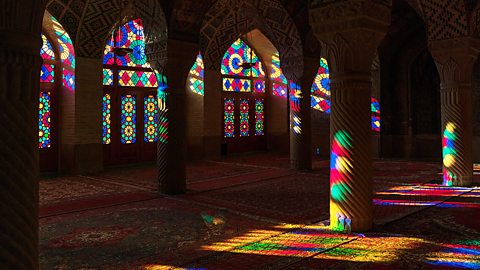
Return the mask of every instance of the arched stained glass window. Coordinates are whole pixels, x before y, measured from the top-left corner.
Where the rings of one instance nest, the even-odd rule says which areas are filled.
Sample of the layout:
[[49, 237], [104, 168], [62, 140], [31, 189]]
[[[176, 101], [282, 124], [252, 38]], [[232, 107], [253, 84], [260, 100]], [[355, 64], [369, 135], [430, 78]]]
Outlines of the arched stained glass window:
[[[106, 45], [103, 63], [107, 65], [113, 65], [114, 63], [118, 66], [127, 67], [137, 67], [150, 68], [145, 52], [145, 45], [143, 24], [141, 19], [136, 19], [127, 23], [114, 32]], [[124, 56], [115, 55], [112, 51], [113, 47], [128, 48], [132, 49], [134, 51]]]
[[191, 69], [189, 73], [188, 79], [189, 89], [194, 93], [198, 94], [202, 96], [204, 95], [204, 68], [203, 59], [201, 53], [199, 52], [197, 56], [196, 60]]
[[44, 34], [42, 34], [43, 45], [40, 51], [40, 54], [43, 60], [40, 77], [40, 86], [39, 109], [39, 148], [42, 149], [51, 148], [52, 136], [51, 110], [52, 104], [52, 97], [55, 91], [55, 65], [56, 67], [55, 53], [52, 44]]
[[223, 128], [226, 141], [230, 152], [236, 152], [249, 150], [253, 150], [255, 145], [263, 147], [265, 131], [265, 113], [266, 73], [263, 65], [256, 53], [244, 40], [238, 39], [228, 48], [221, 63], [221, 68], [223, 92], [224, 111], [223, 115], [224, 119]]
[[[261, 62], [254, 51], [241, 39], [237, 39], [228, 49], [223, 58], [221, 69], [221, 73], [224, 75], [242, 76], [251, 77], [256, 77], [261, 78], [265, 77], [265, 72]], [[247, 69], [242, 67], [241, 64], [247, 62], [253, 64], [253, 67]]]
[[[158, 81], [165, 78], [150, 68], [145, 51], [145, 44], [143, 24], [141, 19], [136, 19], [129, 22], [112, 32], [111, 38], [107, 42], [104, 52], [103, 65], [103, 122], [102, 142], [105, 146], [106, 164], [113, 164], [150, 161], [155, 159], [156, 142], [159, 137], [158, 123], [159, 119], [159, 107], [157, 94], [166, 86]], [[133, 52], [125, 54], [114, 53], [114, 48], [130, 48]]]
[[71, 39], [68, 34], [63, 28], [59, 22], [52, 16], [53, 28], [57, 39], [59, 47], [59, 59], [62, 65], [62, 70], [63, 86], [67, 89], [73, 91], [75, 90], [75, 54], [73, 44]]
[[287, 89], [288, 81], [284, 75], [281, 69], [280, 64], [280, 59], [279, 54], [278, 52], [273, 55], [272, 56], [272, 61], [270, 77], [272, 81], [272, 94], [275, 96], [283, 97], [287, 97], [288, 90]]

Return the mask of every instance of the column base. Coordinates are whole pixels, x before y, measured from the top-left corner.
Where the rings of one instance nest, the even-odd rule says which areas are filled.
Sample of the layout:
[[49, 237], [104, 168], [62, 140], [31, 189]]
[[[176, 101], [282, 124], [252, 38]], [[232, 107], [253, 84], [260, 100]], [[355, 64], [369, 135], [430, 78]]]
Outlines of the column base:
[[454, 181], [453, 186], [460, 187], [468, 187], [472, 185], [473, 181], [473, 177], [469, 175], [465, 175], [461, 176], [462, 175], [458, 176], [457, 180]]
[[354, 232], [365, 232], [371, 230], [373, 227], [373, 218], [352, 218], [351, 222], [349, 227], [345, 222], [345, 220], [342, 225], [337, 219], [337, 217], [331, 214], [330, 217], [330, 229], [335, 231]]

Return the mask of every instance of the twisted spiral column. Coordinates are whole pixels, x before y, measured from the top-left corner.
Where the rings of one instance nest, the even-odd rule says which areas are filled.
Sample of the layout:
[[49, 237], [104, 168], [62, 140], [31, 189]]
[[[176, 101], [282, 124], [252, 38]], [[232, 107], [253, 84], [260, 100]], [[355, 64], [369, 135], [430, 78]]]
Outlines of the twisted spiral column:
[[39, 79], [41, 60], [39, 55], [40, 39], [38, 34], [34, 36], [18, 38], [17, 43], [6, 46], [0, 43], [0, 102], [3, 106], [0, 110], [0, 231], [0, 269], [38, 269], [38, 145], [38, 102]]
[[473, 131], [472, 106], [471, 84], [462, 84], [458, 83], [452, 84], [441, 84], [442, 129], [443, 173], [443, 184], [447, 186], [468, 186], [472, 183], [473, 175], [473, 157], [472, 149]]
[[362, 231], [372, 228], [372, 184], [371, 151], [370, 108], [370, 102], [371, 82], [369, 73], [357, 73], [353, 74], [338, 75], [332, 74], [331, 90], [332, 94], [331, 119], [331, 141], [332, 145], [330, 182], [331, 186], [330, 213], [330, 222], [333, 229], [345, 230], [347, 225], [354, 231]]

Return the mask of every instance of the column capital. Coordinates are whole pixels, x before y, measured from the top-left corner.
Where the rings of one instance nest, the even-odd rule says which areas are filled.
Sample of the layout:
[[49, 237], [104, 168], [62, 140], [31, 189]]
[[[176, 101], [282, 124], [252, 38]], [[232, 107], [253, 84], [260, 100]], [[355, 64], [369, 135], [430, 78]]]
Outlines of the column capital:
[[379, 43], [386, 33], [390, 22], [390, 4], [388, 1], [384, 2], [368, 0], [350, 0], [336, 3], [332, 3], [321, 5], [310, 10], [310, 23], [314, 33], [319, 40], [328, 58], [332, 71], [339, 73], [345, 73], [348, 71], [369, 71], [371, 68], [371, 63]]

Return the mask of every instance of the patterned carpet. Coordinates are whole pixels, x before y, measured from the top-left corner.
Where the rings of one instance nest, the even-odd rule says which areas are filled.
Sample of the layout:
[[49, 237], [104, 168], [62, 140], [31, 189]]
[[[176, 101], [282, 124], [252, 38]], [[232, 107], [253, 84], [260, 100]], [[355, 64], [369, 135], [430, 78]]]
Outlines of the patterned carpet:
[[[169, 198], [157, 195], [153, 187], [155, 172], [153, 166], [141, 166], [113, 169], [105, 173], [89, 177], [85, 176], [41, 180], [40, 241], [42, 269], [307, 269], [480, 269], [480, 222], [474, 218], [480, 216], [480, 190], [443, 188], [436, 186], [434, 179], [439, 180], [440, 166], [436, 164], [393, 161], [374, 161], [374, 197], [376, 225], [375, 230], [365, 235], [347, 235], [328, 231], [324, 224], [305, 225], [311, 222], [328, 219], [329, 187], [327, 162], [318, 161], [316, 169], [311, 172], [295, 172], [275, 166], [253, 166], [249, 164], [237, 164], [242, 157], [229, 158], [221, 161], [196, 163], [189, 166], [188, 195]], [[271, 164], [281, 164], [283, 157], [277, 157]], [[266, 159], [264, 155], [255, 159]]]

